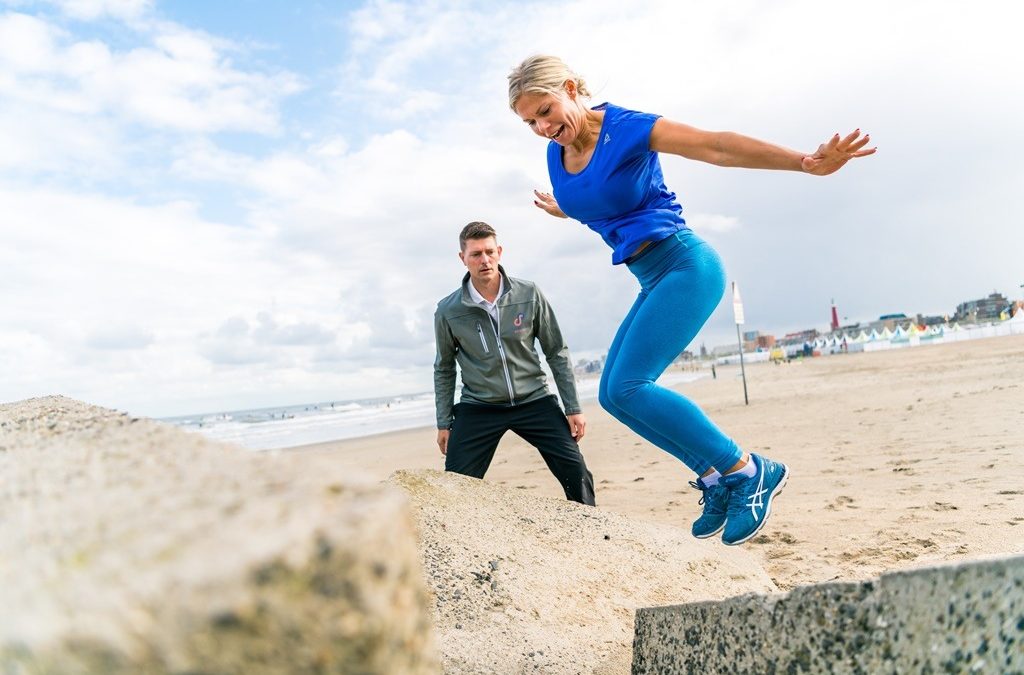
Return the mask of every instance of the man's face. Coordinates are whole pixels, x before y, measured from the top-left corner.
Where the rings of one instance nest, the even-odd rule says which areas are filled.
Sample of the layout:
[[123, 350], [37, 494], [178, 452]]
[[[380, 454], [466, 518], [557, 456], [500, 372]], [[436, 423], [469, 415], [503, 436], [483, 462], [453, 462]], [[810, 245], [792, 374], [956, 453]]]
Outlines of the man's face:
[[472, 280], [479, 285], [484, 285], [498, 278], [499, 273], [498, 266], [501, 258], [502, 248], [496, 242], [495, 237], [488, 237], [484, 239], [467, 239], [465, 249], [460, 252], [460, 258], [467, 267]]

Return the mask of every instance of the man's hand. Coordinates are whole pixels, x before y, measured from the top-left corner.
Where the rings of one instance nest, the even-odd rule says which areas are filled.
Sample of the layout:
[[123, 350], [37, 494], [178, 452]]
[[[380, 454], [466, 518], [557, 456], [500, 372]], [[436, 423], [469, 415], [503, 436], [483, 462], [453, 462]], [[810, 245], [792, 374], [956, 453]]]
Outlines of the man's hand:
[[450, 434], [450, 430], [446, 429], [438, 429], [437, 436], [437, 442], [441, 455], [446, 455], [447, 451], [448, 442]]
[[577, 413], [579, 414], [566, 415], [572, 437], [578, 442], [585, 436], [586, 419], [583, 413]]

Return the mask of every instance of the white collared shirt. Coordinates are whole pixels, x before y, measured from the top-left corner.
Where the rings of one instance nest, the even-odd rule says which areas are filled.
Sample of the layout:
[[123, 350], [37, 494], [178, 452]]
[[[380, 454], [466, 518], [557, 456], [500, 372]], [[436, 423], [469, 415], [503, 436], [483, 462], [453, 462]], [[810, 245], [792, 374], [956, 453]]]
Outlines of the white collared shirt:
[[477, 304], [484, 308], [493, 319], [496, 325], [500, 325], [499, 318], [499, 313], [497, 303], [503, 293], [504, 289], [503, 277], [499, 276], [499, 290], [494, 302], [492, 303], [486, 300], [476, 289], [471, 280], [466, 282], [471, 299]]

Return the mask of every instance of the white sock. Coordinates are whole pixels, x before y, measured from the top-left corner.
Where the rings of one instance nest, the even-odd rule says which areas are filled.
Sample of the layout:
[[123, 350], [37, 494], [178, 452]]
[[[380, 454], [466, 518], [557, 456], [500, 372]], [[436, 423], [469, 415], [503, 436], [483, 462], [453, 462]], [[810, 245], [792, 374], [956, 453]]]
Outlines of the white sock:
[[748, 477], [752, 477], [756, 475], [756, 465], [751, 457], [743, 467], [735, 471], [729, 473], [726, 475], [740, 475]]
[[704, 486], [709, 488], [718, 484], [719, 479], [721, 475], [716, 469], [711, 474], [701, 477], [700, 480], [704, 485]]

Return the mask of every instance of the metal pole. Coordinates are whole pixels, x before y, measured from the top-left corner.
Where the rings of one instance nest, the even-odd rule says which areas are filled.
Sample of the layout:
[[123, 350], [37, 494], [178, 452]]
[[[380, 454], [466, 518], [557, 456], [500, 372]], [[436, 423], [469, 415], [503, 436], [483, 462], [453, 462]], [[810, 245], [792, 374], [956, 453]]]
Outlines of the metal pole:
[[740, 331], [740, 325], [736, 324], [737, 336], [739, 347], [739, 351], [744, 392], [745, 405], [749, 405], [747, 389], [747, 385], [745, 377], [745, 368], [743, 354], [743, 346]]

